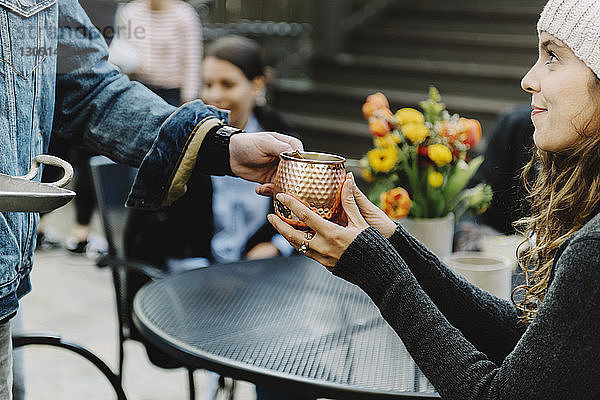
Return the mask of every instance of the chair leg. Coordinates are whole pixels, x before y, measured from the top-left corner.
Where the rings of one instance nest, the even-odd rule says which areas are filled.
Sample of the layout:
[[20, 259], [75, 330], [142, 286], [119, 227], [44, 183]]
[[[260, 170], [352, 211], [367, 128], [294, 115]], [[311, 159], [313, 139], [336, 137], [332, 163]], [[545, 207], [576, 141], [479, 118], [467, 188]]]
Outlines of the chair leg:
[[189, 399], [191, 400], [195, 400], [195, 389], [194, 376], [194, 372], [192, 369], [188, 369], [188, 381], [189, 395]]
[[124, 354], [124, 339], [120, 336], [119, 343], [119, 354], [118, 369], [117, 373], [118, 379], [120, 384], [122, 384], [123, 376]]
[[235, 394], [236, 384], [236, 380], [232, 378], [231, 382], [231, 386], [229, 396], [229, 400], [234, 400]]
[[13, 344], [13, 348], [17, 348], [30, 345], [44, 345], [52, 347], [56, 347], [68, 350], [77, 354], [89, 361], [106, 377], [117, 395], [117, 400], [127, 400], [127, 399], [120, 382], [117, 376], [103, 361], [90, 351], [76, 344], [64, 341], [59, 336], [45, 335], [14, 335], [12, 338]]

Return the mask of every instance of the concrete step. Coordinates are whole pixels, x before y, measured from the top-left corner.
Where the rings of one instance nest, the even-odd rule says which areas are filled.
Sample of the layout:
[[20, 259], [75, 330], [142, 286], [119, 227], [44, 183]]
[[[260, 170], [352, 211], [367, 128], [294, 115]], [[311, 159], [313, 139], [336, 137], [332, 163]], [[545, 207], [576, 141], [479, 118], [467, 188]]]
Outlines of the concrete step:
[[391, 5], [372, 27], [383, 27], [397, 29], [411, 29], [495, 33], [510, 33], [531, 34], [535, 33], [537, 20], [545, 1], [535, 1], [512, 4], [462, 1], [443, 2], [439, 1], [397, 2]]
[[308, 150], [338, 154], [348, 158], [360, 159], [372, 146], [372, 139], [365, 121], [351, 121], [344, 119], [328, 116], [323, 116], [311, 114], [303, 114], [289, 111], [281, 113], [283, 118], [293, 126], [301, 134], [304, 147]]
[[[275, 108], [284, 113], [287, 120], [294, 125], [309, 147], [318, 150], [334, 152], [342, 152], [354, 156], [362, 154], [372, 141], [367, 125], [362, 116], [361, 108], [367, 95], [380, 91], [384, 92], [390, 101], [391, 108], [395, 110], [401, 107], [418, 107], [418, 103], [426, 98], [427, 87], [419, 91], [395, 90], [374, 86], [353, 86], [292, 80], [279, 80], [274, 84], [273, 101]], [[442, 93], [443, 101], [451, 113], [458, 113], [465, 117], [476, 118], [481, 122], [484, 133], [492, 126], [500, 112], [515, 106], [518, 102], [494, 98], [463, 96], [450, 93]]]
[[386, 10], [388, 15], [397, 12], [405, 12], [414, 10], [425, 11], [431, 13], [445, 13], [451, 15], [463, 14], [470, 15], [487, 15], [494, 14], [507, 17], [513, 17], [517, 18], [524, 16], [535, 18], [538, 17], [547, 0], [487, 0], [483, 2], [480, 0], [454, 0], [450, 1], [438, 0], [421, 0], [419, 1], [397, 1], [392, 3]]
[[336, 55], [333, 59], [315, 60], [313, 77], [316, 81], [346, 85], [373, 86], [383, 86], [388, 89], [397, 89], [415, 91], [423, 91], [430, 85], [435, 85], [443, 93], [450, 93], [460, 95], [480, 96], [485, 93], [501, 99], [517, 101], [526, 101], [526, 95], [520, 87], [520, 80], [528, 70], [528, 67], [486, 64], [439, 60], [421, 60], [396, 57], [368, 56], [344, 53]]
[[402, 30], [381, 28], [371, 31], [364, 29], [359, 30], [349, 37], [346, 47], [346, 52], [359, 55], [372, 55], [418, 59], [423, 60], [441, 60], [461, 62], [475, 62], [489, 64], [520, 66], [532, 65], [537, 57], [537, 35], [503, 34], [439, 31]]

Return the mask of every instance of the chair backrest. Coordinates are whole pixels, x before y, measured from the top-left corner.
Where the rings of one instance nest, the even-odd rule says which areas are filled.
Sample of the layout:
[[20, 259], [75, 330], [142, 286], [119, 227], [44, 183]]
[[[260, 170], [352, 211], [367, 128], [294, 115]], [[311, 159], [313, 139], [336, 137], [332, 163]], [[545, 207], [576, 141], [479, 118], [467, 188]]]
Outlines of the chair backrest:
[[136, 174], [137, 169], [126, 165], [118, 164], [103, 156], [95, 156], [90, 159], [90, 167], [100, 216], [104, 231], [109, 247], [109, 255], [98, 260], [98, 266], [111, 266], [115, 290], [119, 327], [119, 376], [121, 376], [124, 355], [123, 342], [128, 339], [139, 341], [144, 344], [151, 362], [156, 365], [165, 368], [174, 368], [181, 367], [180, 363], [174, 361], [145, 340], [133, 325], [132, 316], [132, 303], [134, 295], [141, 286], [152, 279], [156, 279], [163, 275], [162, 271], [152, 266], [128, 259], [124, 244], [124, 235], [130, 211], [125, 207], [125, 203]]
[[123, 234], [127, 220], [128, 210], [125, 206], [125, 202], [133, 182], [137, 169], [126, 165], [116, 163], [104, 156], [95, 156], [90, 159], [90, 165], [97, 202], [103, 228], [109, 247], [109, 252], [110, 256], [125, 260], [125, 252], [123, 246]]

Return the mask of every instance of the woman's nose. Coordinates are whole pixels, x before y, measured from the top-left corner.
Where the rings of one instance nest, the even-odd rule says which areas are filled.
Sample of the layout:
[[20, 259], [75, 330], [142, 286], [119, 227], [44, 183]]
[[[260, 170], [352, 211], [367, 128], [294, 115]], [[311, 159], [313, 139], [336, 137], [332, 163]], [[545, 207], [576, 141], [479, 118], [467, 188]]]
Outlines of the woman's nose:
[[521, 86], [523, 90], [531, 94], [539, 92], [540, 88], [539, 81], [536, 72], [537, 62], [527, 73], [521, 80]]
[[223, 91], [218, 88], [214, 86], [213, 86], [209, 88], [205, 88], [203, 91], [203, 100], [208, 103], [213, 105], [217, 103], [222, 99], [223, 95]]

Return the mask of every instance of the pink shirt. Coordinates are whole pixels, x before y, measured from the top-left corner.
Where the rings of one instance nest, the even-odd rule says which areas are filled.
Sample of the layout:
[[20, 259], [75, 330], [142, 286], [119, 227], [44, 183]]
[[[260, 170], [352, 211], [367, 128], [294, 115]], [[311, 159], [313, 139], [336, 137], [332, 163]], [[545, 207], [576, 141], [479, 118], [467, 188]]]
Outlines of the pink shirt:
[[196, 12], [192, 6], [180, 0], [173, 0], [172, 4], [168, 9], [157, 11], [151, 11], [148, 0], [135, 0], [119, 8], [117, 15], [117, 29], [121, 29], [118, 38], [125, 40], [139, 51], [139, 63], [134, 76], [141, 81], [160, 88], [178, 88], [181, 92], [181, 98], [183, 102], [198, 99], [201, 79], [200, 73], [202, 54], [202, 36], [200, 20]]

